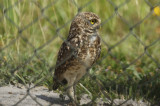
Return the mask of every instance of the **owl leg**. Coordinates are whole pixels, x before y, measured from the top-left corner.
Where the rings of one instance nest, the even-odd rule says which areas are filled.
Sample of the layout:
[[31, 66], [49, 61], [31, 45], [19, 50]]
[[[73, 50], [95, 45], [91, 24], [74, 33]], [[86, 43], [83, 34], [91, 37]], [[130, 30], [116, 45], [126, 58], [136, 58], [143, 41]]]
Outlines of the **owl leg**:
[[[76, 97], [75, 95], [76, 91], [76, 84], [74, 84], [73, 87], [74, 93], [74, 97]], [[77, 98], [75, 98], [75, 99], [76, 99]]]
[[78, 94], [76, 97], [76, 87], [77, 83], [76, 82], [73, 86], [74, 92], [75, 101], [78, 103], [79, 103]]
[[75, 96], [74, 95], [74, 91], [73, 86], [69, 87], [67, 90], [67, 94], [72, 102], [73, 100], [74, 102]]
[[77, 104], [77, 100], [75, 96], [75, 86], [74, 88], [75, 85], [74, 84], [75, 78], [72, 77], [69, 81], [68, 79], [68, 85], [66, 91], [68, 96], [73, 104]]

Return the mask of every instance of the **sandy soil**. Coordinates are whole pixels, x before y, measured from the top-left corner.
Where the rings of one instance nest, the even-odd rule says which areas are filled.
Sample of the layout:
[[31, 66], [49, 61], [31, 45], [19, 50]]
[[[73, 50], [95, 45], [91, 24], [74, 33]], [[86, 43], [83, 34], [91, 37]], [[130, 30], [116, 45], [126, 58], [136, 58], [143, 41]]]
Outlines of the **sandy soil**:
[[[69, 99], [67, 96], [63, 102], [59, 97], [59, 94], [52, 91], [48, 91], [48, 89], [42, 86], [31, 89], [29, 93], [31, 95], [27, 95], [27, 89], [24, 87], [18, 87], [11, 85], [7, 85], [9, 86], [0, 87], [0, 106], [10, 106], [14, 105], [23, 106], [40, 106], [38, 105], [46, 106], [50, 105], [55, 106], [63, 106], [68, 104], [69, 103]], [[123, 104], [122, 106], [149, 106], [148, 104], [141, 101], [137, 102], [132, 100], [129, 100], [129, 101]], [[83, 95], [80, 101], [81, 104], [86, 104], [91, 101], [88, 97], [87, 95]], [[97, 99], [97, 106], [102, 106], [106, 104], [102, 99]], [[116, 105], [117, 105], [124, 102], [124, 100], [116, 99], [114, 101]]]

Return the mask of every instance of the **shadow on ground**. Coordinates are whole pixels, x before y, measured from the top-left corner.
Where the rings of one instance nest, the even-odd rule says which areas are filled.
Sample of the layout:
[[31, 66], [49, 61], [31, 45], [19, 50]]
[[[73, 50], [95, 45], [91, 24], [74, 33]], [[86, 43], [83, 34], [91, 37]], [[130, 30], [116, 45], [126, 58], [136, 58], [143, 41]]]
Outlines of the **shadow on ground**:
[[59, 105], [64, 105], [69, 103], [71, 101], [69, 100], [62, 100], [59, 98], [49, 97], [45, 95], [36, 95], [36, 97], [46, 101], [50, 103], [50, 105], [56, 104]]

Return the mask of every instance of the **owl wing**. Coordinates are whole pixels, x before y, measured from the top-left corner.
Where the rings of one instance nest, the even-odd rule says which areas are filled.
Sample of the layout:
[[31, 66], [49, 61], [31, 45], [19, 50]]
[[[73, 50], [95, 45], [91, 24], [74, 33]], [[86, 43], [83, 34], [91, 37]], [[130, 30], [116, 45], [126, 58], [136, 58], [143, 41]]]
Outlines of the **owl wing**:
[[65, 84], [66, 84], [66, 80], [61, 78], [61, 75], [66, 71], [68, 67], [72, 65], [77, 60], [75, 54], [76, 56], [77, 50], [76, 46], [77, 46], [76, 38], [74, 37], [70, 39], [66, 39], [68, 40], [64, 42], [63, 43], [61, 46], [60, 50], [59, 50], [57, 59], [56, 66], [53, 79], [53, 90], [55, 90], [60, 86], [58, 85]]
[[75, 56], [77, 52], [78, 42], [77, 38], [78, 39], [79, 38], [73, 37], [69, 39], [66, 39], [68, 40], [62, 43], [64, 44], [62, 44], [60, 49], [58, 53], [58, 57], [57, 59], [55, 71], [54, 76], [59, 77], [60, 77], [60, 75], [64, 73], [69, 65], [70, 65], [71, 61], [74, 61], [76, 58], [76, 56]]

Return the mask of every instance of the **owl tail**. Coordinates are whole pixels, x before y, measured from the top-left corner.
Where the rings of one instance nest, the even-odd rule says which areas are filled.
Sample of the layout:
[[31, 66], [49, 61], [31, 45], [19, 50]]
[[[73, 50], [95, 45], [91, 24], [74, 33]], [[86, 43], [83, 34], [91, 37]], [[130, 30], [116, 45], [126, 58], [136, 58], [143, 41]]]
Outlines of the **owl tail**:
[[57, 88], [61, 85], [66, 85], [68, 82], [65, 78], [60, 82], [61, 81], [57, 81], [54, 77], [53, 80], [53, 88], [52, 86], [53, 90], [59, 89]]
[[60, 85], [58, 81], [54, 80], [53, 84], [53, 88], [52, 86], [53, 90], [57, 90], [59, 86]]

